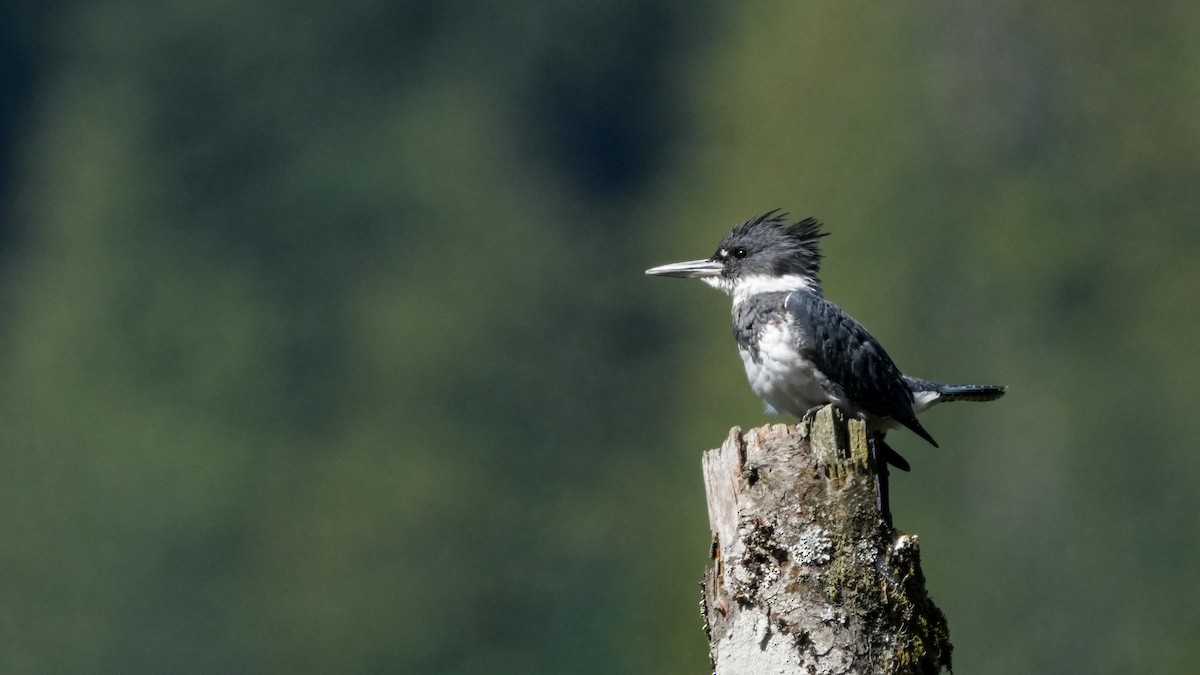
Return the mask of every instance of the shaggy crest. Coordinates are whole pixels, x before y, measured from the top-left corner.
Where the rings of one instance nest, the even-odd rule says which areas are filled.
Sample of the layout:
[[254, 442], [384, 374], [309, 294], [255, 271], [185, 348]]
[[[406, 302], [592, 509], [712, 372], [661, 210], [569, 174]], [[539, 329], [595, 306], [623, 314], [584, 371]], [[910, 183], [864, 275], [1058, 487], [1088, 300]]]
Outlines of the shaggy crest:
[[752, 218], [737, 226], [722, 240], [719, 249], [728, 249], [749, 244], [760, 251], [766, 245], [779, 252], [787, 252], [787, 254], [774, 256], [772, 271], [777, 275], [798, 274], [808, 277], [817, 282], [822, 257], [819, 240], [829, 234], [821, 230], [821, 222], [811, 217], [792, 223], [788, 223], [788, 213], [775, 209]]

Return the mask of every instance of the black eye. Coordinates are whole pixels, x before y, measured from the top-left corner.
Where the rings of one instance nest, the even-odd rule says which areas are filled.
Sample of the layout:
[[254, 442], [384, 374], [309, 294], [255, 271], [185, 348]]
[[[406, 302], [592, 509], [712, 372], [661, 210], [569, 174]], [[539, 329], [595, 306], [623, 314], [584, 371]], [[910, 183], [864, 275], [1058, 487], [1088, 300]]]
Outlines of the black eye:
[[747, 256], [747, 252], [745, 248], [741, 247], [734, 247], [730, 252], [732, 256], [738, 259], [742, 259]]

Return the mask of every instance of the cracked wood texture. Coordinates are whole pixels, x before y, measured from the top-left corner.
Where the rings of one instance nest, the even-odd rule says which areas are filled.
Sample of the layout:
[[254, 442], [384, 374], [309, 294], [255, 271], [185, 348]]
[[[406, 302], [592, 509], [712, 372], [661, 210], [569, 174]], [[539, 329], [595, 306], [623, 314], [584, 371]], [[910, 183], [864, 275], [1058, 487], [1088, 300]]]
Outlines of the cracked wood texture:
[[811, 425], [766, 425], [743, 434], [736, 426], [720, 448], [705, 453], [703, 465], [713, 543], [713, 566], [705, 570], [702, 604], [715, 675], [866, 674], [931, 674], [950, 668], [951, 646], [945, 617], [927, 596], [920, 567], [917, 536], [897, 533], [881, 519], [875, 497], [875, 476], [863, 423], [827, 405], [814, 417]]

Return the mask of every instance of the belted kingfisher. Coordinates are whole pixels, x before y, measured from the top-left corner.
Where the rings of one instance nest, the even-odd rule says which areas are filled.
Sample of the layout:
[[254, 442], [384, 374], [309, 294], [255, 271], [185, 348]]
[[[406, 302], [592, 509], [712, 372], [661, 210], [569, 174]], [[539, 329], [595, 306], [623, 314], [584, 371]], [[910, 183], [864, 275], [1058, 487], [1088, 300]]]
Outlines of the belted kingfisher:
[[908, 463], [882, 442], [883, 433], [897, 425], [904, 426], [936, 447], [937, 443], [918, 421], [917, 414], [939, 403], [951, 401], [991, 401], [1005, 394], [1004, 385], [946, 385], [902, 374], [876, 339], [860, 324], [824, 297], [818, 276], [822, 256], [818, 241], [827, 234], [813, 217], [789, 224], [786, 214], [776, 210], [757, 216], [733, 228], [721, 241], [715, 253], [707, 259], [663, 265], [646, 270], [647, 275], [698, 278], [732, 297], [733, 332], [752, 390], [765, 401], [768, 413], [787, 413], [801, 419], [825, 404], [834, 404], [849, 415], [863, 419], [887, 462], [907, 471]]

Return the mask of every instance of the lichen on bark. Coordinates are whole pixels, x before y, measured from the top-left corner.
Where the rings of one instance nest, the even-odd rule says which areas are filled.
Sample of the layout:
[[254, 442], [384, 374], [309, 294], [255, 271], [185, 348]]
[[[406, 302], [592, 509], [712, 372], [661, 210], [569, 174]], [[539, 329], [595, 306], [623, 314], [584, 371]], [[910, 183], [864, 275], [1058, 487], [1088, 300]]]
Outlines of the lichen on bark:
[[716, 675], [815, 673], [879, 673], [909, 675], [936, 673], [949, 668], [951, 648], [946, 618], [927, 596], [920, 567], [918, 537], [898, 533], [882, 518], [876, 503], [875, 483], [864, 426], [827, 406], [808, 425], [760, 427], [745, 434], [735, 427], [721, 448], [705, 453], [704, 468], [710, 518], [714, 534], [713, 563], [704, 576], [702, 606]]

